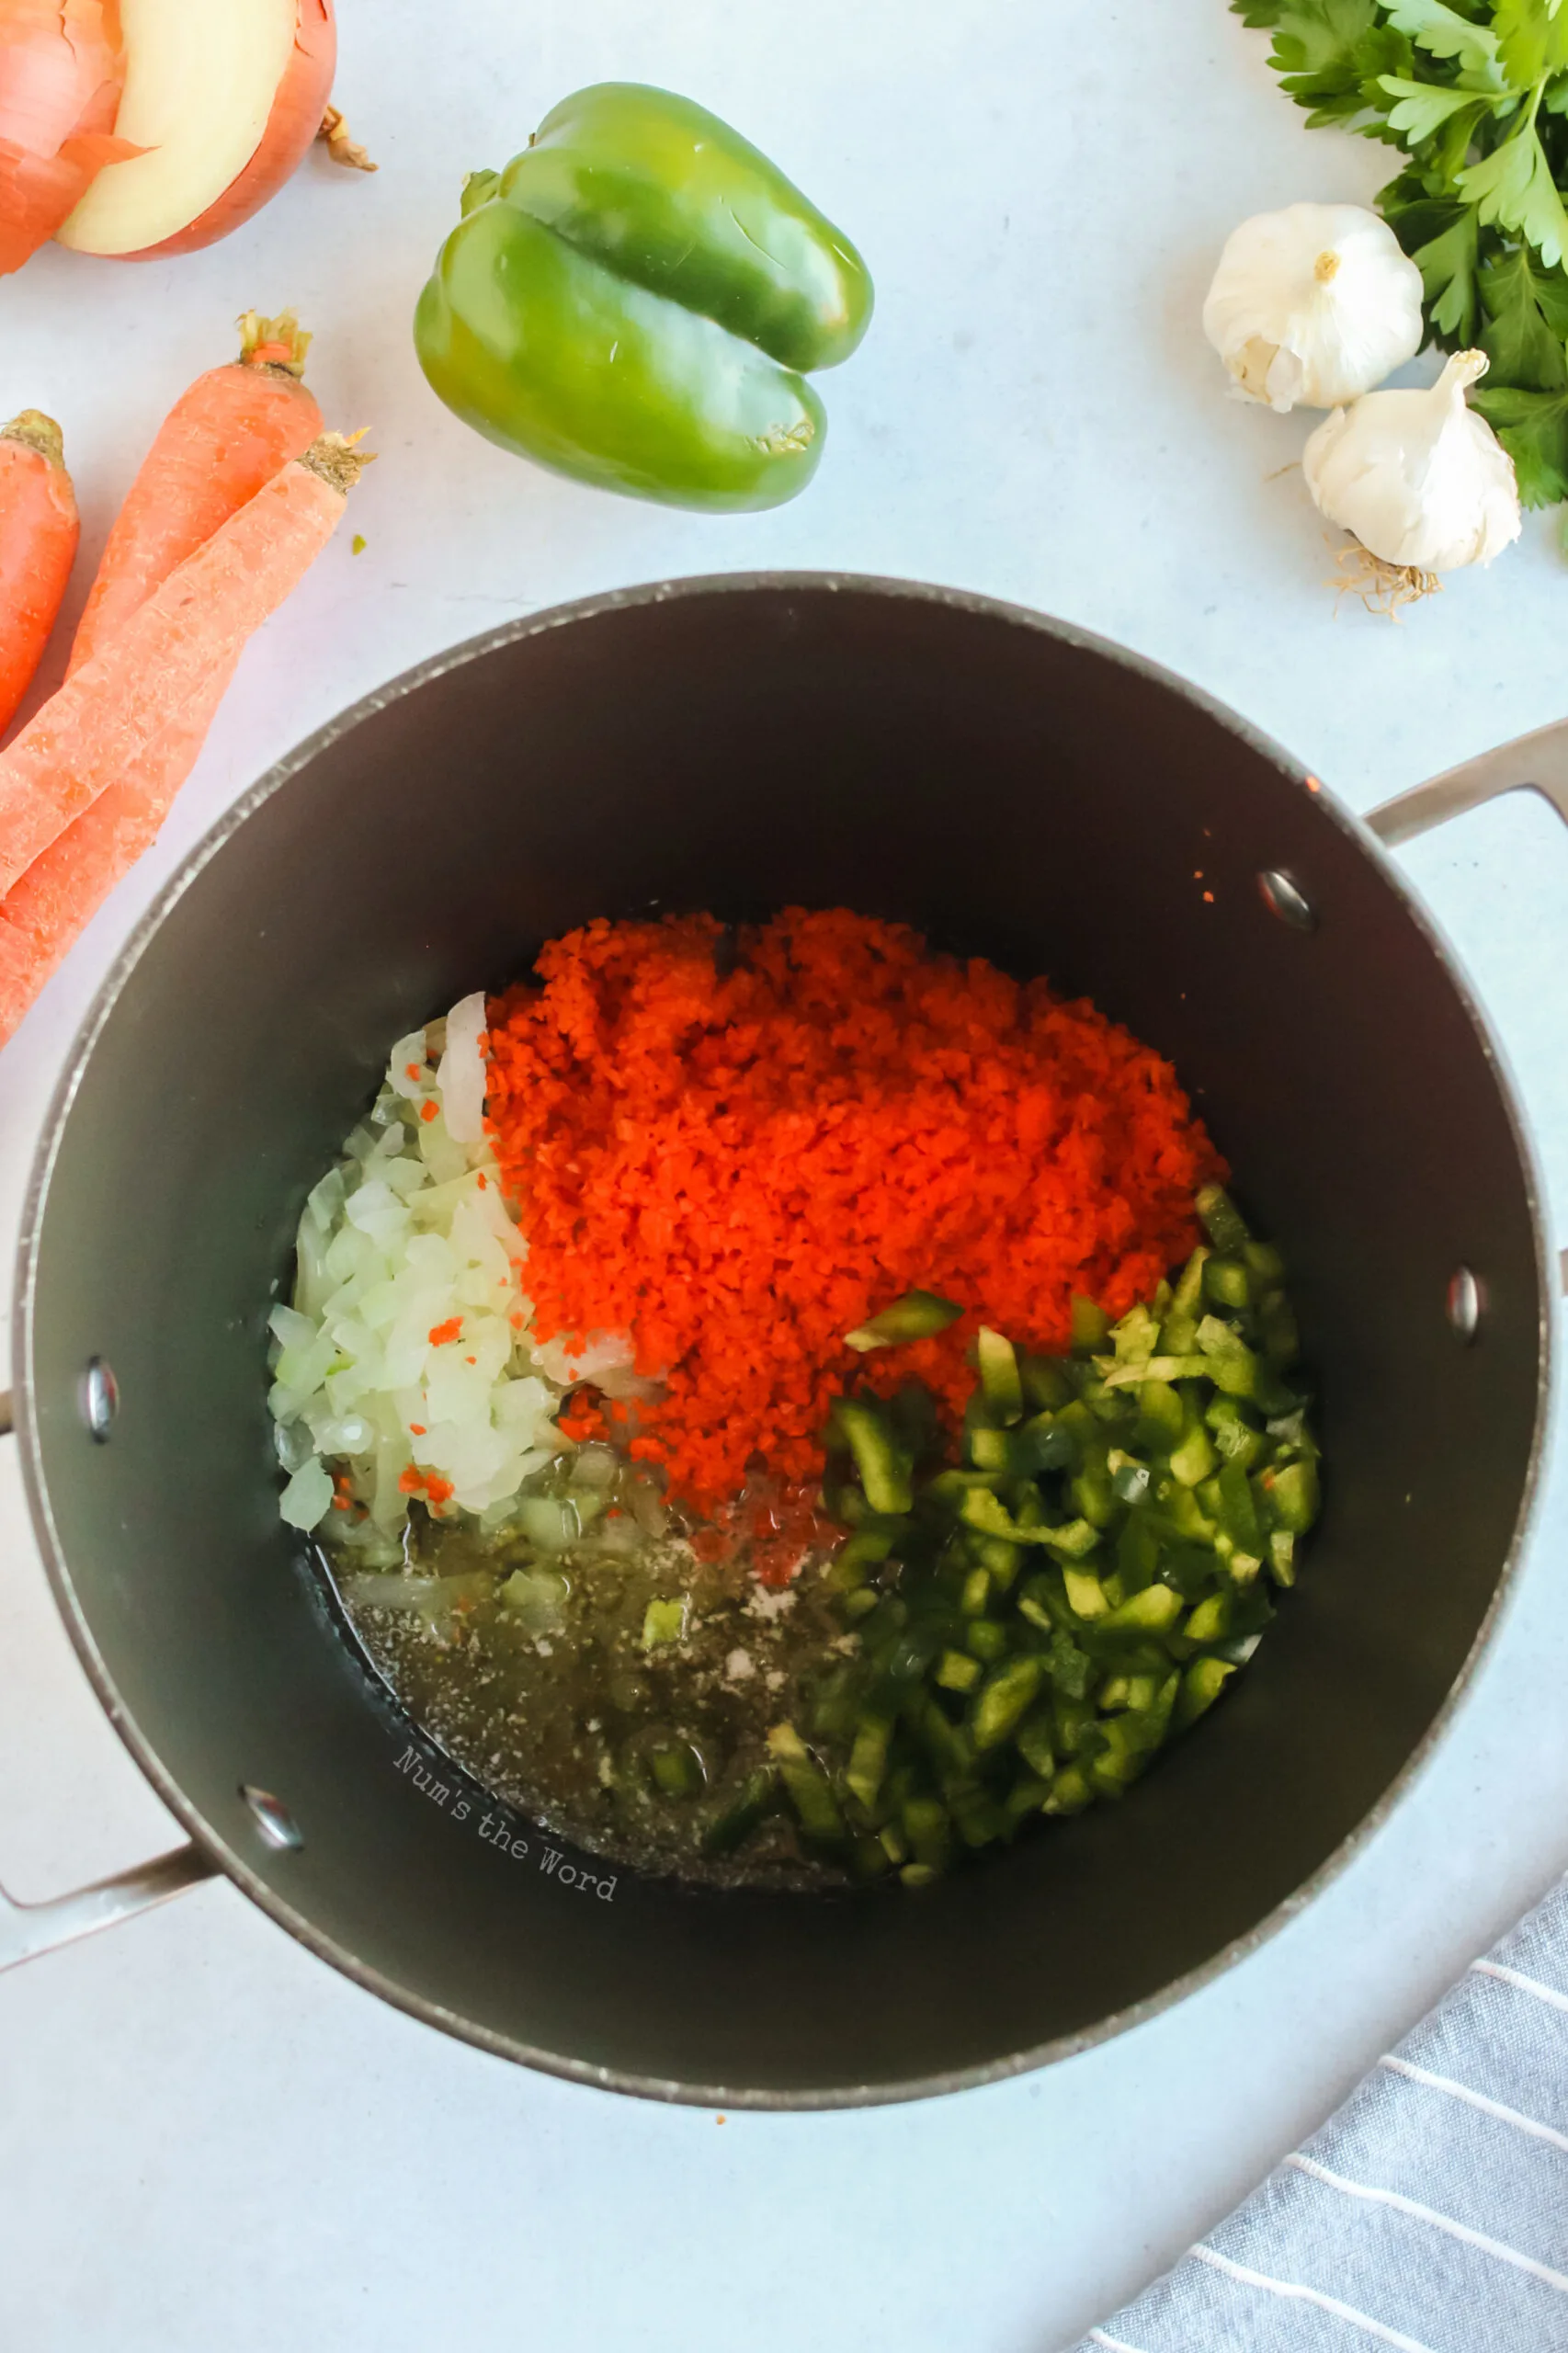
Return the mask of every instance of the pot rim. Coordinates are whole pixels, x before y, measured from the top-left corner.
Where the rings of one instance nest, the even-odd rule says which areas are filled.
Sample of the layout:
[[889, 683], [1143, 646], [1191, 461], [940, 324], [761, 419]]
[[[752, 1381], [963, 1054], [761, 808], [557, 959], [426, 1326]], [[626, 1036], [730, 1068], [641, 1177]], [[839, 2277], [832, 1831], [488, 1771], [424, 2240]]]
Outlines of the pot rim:
[[[202, 1854], [276, 1923], [323, 1961], [399, 2010], [486, 2052], [565, 2080], [672, 2103], [722, 2109], [800, 2112], [887, 2105], [995, 2084], [1088, 2051], [1157, 2017], [1250, 1956], [1307, 1908], [1375, 1838], [1426, 1767], [1463, 1700], [1515, 1591], [1536, 1507], [1551, 1415], [1557, 1252], [1545, 1227], [1545, 1188], [1529, 1124], [1507, 1060], [1455, 950], [1389, 853], [1364, 823], [1270, 736], [1177, 673], [1098, 633], [1005, 599], [935, 584], [846, 572], [764, 571], [674, 577], [593, 594], [507, 621], [425, 659], [369, 693], [300, 743], [249, 789], [191, 849], [133, 927], [77, 1030], [48, 1108], [28, 1182], [16, 1256], [13, 1318], [14, 1414], [28, 1508], [56, 1605], [89, 1681], [114, 1728], [152, 1786]], [[1537, 1408], [1517, 1514], [1494, 1592], [1466, 1657], [1426, 1732], [1372, 1807], [1307, 1879], [1250, 1928], [1156, 1993], [1074, 2032], [989, 2062], [891, 2083], [837, 2085], [806, 2091], [698, 2084], [592, 2064], [480, 2025], [403, 1986], [317, 1928], [210, 1824], [175, 1780], [119, 1695], [76, 1597], [42, 1478], [34, 1388], [32, 1339], [39, 1247], [51, 1176], [79, 1084], [127, 981], [174, 906], [255, 812], [358, 722], [445, 674], [519, 640], [621, 610], [705, 596], [780, 592], [846, 592], [928, 603], [1038, 631], [1136, 673], [1215, 721], [1278, 769], [1372, 861], [1441, 963], [1498, 1086], [1518, 1160], [1535, 1240], [1539, 1325]]]

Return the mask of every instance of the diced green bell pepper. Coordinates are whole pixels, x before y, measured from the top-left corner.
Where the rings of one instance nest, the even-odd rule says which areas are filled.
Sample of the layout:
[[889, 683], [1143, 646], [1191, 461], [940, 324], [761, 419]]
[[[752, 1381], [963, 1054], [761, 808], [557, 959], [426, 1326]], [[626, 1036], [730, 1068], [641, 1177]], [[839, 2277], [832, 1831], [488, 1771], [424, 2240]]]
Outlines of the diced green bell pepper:
[[997, 1667], [986, 1678], [974, 1700], [970, 1731], [976, 1751], [983, 1753], [1000, 1745], [1010, 1736], [1037, 1697], [1046, 1676], [1044, 1662], [1037, 1655], [1023, 1655]]
[[926, 1290], [914, 1290], [845, 1336], [845, 1345], [861, 1353], [908, 1343], [938, 1334], [960, 1317], [963, 1311], [960, 1306]]
[[852, 1456], [868, 1500], [875, 1512], [896, 1517], [907, 1514], [913, 1506], [912, 1465], [896, 1444], [885, 1412], [863, 1399], [839, 1398], [834, 1409], [835, 1427]]

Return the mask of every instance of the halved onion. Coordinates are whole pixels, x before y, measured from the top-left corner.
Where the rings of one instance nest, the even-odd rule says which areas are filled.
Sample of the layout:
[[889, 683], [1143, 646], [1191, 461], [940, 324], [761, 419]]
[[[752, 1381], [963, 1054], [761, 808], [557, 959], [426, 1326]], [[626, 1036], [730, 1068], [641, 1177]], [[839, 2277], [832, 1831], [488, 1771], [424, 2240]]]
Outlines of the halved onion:
[[99, 171], [58, 230], [61, 243], [87, 253], [133, 259], [188, 252], [216, 242], [264, 206], [292, 173], [320, 130], [336, 63], [333, 0], [119, 0], [125, 54], [124, 86], [112, 129], [139, 152]]

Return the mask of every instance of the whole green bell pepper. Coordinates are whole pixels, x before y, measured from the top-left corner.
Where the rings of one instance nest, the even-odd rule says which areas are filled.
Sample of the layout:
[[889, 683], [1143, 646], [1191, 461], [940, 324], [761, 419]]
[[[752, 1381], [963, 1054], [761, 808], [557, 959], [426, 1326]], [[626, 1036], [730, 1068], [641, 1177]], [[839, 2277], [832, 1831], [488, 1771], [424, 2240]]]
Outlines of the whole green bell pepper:
[[415, 341], [425, 373], [442, 401], [488, 438], [582, 481], [667, 503], [722, 512], [763, 509], [789, 500], [809, 483], [822, 453], [825, 412], [801, 371], [837, 364], [856, 348], [871, 316], [872, 282], [857, 251], [760, 153], [694, 102], [646, 85], [606, 83], [564, 100], [504, 172], [471, 175], [460, 223], [448, 238], [417, 307]]

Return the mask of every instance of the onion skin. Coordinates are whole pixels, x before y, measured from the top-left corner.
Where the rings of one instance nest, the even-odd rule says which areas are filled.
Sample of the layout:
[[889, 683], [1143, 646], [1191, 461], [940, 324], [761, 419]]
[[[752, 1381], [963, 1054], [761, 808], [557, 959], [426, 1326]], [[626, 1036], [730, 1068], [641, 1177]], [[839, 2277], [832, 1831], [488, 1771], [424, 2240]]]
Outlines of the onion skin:
[[[112, 134], [124, 76], [117, 0], [26, 0], [5, 10], [0, 48], [0, 276], [16, 271], [59, 228], [101, 167], [141, 152]], [[60, 49], [69, 51], [75, 75], [59, 75], [51, 62]]]
[[136, 261], [183, 255], [217, 243], [264, 207], [291, 176], [313, 142], [321, 128], [336, 67], [336, 32], [333, 0], [298, 0], [293, 55], [276, 92], [267, 124], [254, 155], [225, 190], [187, 227], [157, 244], [114, 258]]

